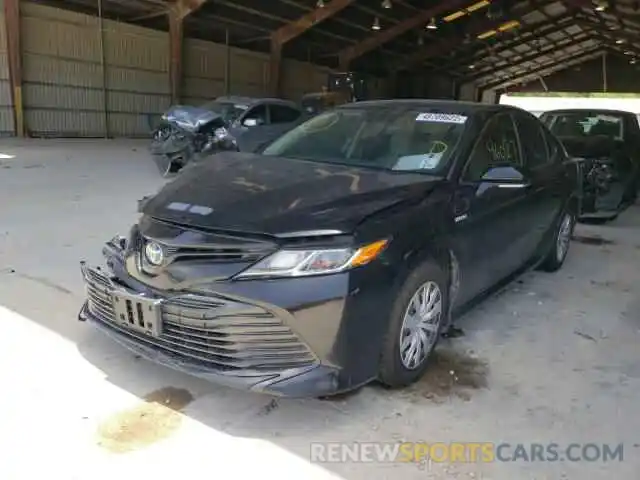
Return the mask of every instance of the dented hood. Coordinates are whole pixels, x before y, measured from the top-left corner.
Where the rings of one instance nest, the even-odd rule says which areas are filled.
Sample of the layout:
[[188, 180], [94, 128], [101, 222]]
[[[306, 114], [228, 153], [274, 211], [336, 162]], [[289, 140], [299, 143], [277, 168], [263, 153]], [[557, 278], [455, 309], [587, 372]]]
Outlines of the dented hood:
[[162, 116], [162, 120], [175, 125], [181, 128], [192, 132], [196, 131], [204, 125], [209, 123], [214, 120], [218, 119], [222, 119], [221, 115], [209, 110], [203, 108], [183, 105], [177, 105], [172, 107]]
[[219, 229], [272, 234], [304, 230], [331, 229], [350, 231], [367, 216], [410, 198], [423, 199], [425, 195], [441, 178], [414, 173], [402, 173], [317, 163], [244, 153], [223, 152], [212, 157], [209, 161], [184, 171], [181, 175], [144, 203], [143, 213], [155, 218], [185, 225]]

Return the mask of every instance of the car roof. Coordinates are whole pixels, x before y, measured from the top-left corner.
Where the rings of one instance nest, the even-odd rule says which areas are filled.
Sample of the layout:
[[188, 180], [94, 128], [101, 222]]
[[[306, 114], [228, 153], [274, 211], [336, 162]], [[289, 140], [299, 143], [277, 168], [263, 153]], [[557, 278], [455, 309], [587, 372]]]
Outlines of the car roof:
[[509, 105], [497, 104], [488, 104], [476, 102], [470, 102], [450, 100], [420, 99], [394, 99], [392, 100], [384, 100], [362, 101], [344, 104], [336, 108], [340, 109], [359, 108], [371, 108], [396, 107], [410, 109], [422, 108], [429, 109], [436, 109], [470, 115], [474, 115], [482, 113], [505, 112], [511, 111], [526, 112], [523, 109]]
[[283, 99], [277, 98], [261, 97], [239, 96], [232, 96], [222, 96], [215, 99], [216, 101], [227, 102], [238, 104], [253, 106], [260, 103], [269, 103], [283, 105], [291, 107], [298, 108], [297, 104], [295, 102]]
[[595, 108], [596, 109], [588, 108], [567, 108], [569, 109], [564, 109], [550, 110], [543, 113], [546, 114], [551, 114], [574, 113], [583, 113], [581, 112], [597, 113], [615, 115], [627, 115], [636, 116], [634, 112], [611, 109], [607, 109]]

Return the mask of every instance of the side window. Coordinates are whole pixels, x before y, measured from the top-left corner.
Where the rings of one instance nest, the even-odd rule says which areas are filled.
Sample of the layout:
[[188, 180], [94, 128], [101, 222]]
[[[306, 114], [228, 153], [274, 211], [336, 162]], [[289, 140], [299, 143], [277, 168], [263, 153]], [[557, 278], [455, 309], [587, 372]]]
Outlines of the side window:
[[463, 174], [464, 181], [480, 181], [490, 168], [500, 166], [509, 166], [522, 167], [522, 163], [519, 148], [517, 135], [513, 121], [509, 114], [499, 114], [491, 119], [485, 129], [471, 154], [470, 158]]
[[267, 108], [265, 104], [252, 107], [249, 112], [247, 112], [242, 121], [243, 125], [248, 126], [264, 125], [267, 121]]
[[524, 158], [524, 165], [531, 170], [549, 163], [549, 155], [546, 138], [541, 125], [537, 119], [528, 116], [524, 114], [518, 114], [514, 116], [518, 127], [519, 137], [522, 147]]
[[293, 122], [299, 118], [301, 114], [300, 111], [296, 110], [296, 109], [281, 105], [271, 105], [270, 108], [271, 119], [271, 123], [286, 123]]

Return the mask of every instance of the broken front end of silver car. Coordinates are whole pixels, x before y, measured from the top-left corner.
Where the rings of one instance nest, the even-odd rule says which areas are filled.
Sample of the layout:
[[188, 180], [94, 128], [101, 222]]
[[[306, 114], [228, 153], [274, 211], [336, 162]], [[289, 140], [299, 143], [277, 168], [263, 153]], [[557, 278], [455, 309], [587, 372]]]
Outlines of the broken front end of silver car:
[[160, 123], [153, 132], [150, 152], [161, 174], [165, 177], [178, 173], [184, 166], [220, 151], [238, 150], [237, 143], [234, 137], [229, 133], [226, 122], [220, 115], [202, 108], [180, 105], [170, 108], [161, 118]]

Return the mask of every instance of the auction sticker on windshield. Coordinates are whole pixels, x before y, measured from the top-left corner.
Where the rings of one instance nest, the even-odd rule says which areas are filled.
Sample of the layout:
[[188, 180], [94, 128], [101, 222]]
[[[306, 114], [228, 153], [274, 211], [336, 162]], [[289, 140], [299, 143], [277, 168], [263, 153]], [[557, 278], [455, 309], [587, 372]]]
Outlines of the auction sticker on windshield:
[[433, 113], [421, 113], [416, 117], [416, 121], [421, 122], [453, 123], [454, 124], [464, 124], [468, 117], [466, 116], [455, 114]]

